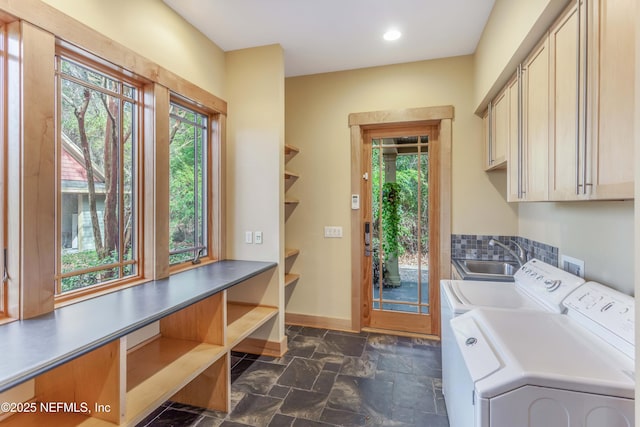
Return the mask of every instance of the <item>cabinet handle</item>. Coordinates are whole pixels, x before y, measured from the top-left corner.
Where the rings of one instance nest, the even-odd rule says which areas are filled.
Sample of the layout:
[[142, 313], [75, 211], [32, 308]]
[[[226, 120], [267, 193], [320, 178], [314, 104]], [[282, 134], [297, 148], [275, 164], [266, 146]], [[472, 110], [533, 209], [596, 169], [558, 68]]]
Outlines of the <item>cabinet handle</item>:
[[580, 125], [584, 108], [580, 109], [582, 93], [581, 92], [581, 65], [582, 61], [581, 42], [581, 8], [580, 6], [581, 0], [576, 0], [577, 28], [577, 35], [576, 40], [577, 44], [576, 63], [576, 107], [575, 130], [575, 146], [576, 152], [575, 156], [576, 178], [575, 177], [576, 186], [575, 191], [578, 196], [582, 187], [580, 166], [581, 164], [581, 159], [580, 152], [581, 148], [580, 141], [581, 125]]
[[488, 105], [488, 164], [491, 165], [493, 164], [493, 121], [492, 117], [493, 113], [492, 102], [491, 100]]
[[522, 64], [519, 64], [517, 70], [518, 105], [518, 111], [517, 115], [518, 121], [517, 148], [517, 160], [518, 164], [517, 187], [518, 187], [517, 194], [518, 199], [522, 199], [524, 195], [523, 182], [524, 173], [523, 169], [524, 165], [523, 156], [523, 110], [522, 106], [524, 101], [523, 96], [523, 82], [522, 75], [523, 71]]
[[[582, 94], [584, 101], [584, 107], [582, 112], [583, 140], [583, 159], [582, 182], [583, 186], [582, 190], [585, 195], [587, 194], [587, 186], [591, 186], [591, 184], [587, 182], [588, 176], [587, 168], [588, 166], [588, 152], [587, 129], [587, 109], [588, 105], [587, 90], [587, 85], [589, 73], [588, 72], [588, 58], [589, 52], [588, 39], [587, 35], [589, 34], [588, 18], [588, 14], [585, 14], [584, 23], [584, 32], [585, 36], [584, 41], [584, 51], [582, 57], [582, 61], [584, 69], [583, 76], [584, 74], [584, 82], [582, 85]], [[582, 1], [578, 0], [578, 8]], [[587, 7], [587, 3], [584, 1], [585, 7]], [[579, 29], [580, 27], [580, 20], [579, 22]]]

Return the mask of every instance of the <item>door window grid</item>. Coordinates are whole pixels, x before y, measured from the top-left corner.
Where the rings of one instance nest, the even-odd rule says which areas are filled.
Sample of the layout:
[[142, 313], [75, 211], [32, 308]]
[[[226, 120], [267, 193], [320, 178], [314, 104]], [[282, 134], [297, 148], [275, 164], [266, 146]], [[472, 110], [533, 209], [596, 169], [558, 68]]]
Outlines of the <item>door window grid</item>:
[[[390, 138], [372, 139], [372, 175], [374, 187], [372, 196], [374, 255], [372, 259], [374, 294], [373, 309], [429, 314], [428, 271], [422, 267], [428, 267], [428, 226], [428, 162], [429, 156], [427, 135], [418, 137]], [[382, 224], [384, 214], [381, 210], [380, 202], [385, 196], [385, 181], [391, 167], [394, 183], [396, 180], [395, 159], [401, 156], [416, 156], [412, 192], [409, 197], [421, 202], [415, 205], [415, 214], [418, 223], [415, 230], [408, 230], [416, 237], [407, 246], [412, 246], [409, 251], [414, 254], [417, 271], [415, 279], [417, 283], [415, 295], [401, 300], [399, 295], [393, 295], [394, 286], [403, 286], [399, 283], [393, 285], [387, 277], [390, 273], [384, 264], [389, 247], [385, 243], [385, 238]], [[408, 177], [400, 172], [399, 180], [406, 183]], [[393, 166], [388, 165], [385, 156], [392, 160]], [[428, 286], [423, 291], [423, 285]], [[383, 288], [390, 287], [390, 291]], [[406, 161], [397, 163], [410, 163]], [[402, 244], [399, 249], [403, 251]]]

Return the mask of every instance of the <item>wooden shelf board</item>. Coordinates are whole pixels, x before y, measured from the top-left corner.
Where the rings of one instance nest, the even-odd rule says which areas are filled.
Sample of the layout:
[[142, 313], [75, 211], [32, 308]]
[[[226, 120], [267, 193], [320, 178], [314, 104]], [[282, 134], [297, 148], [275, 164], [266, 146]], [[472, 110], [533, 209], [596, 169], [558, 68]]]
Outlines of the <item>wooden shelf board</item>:
[[285, 144], [285, 155], [296, 154], [300, 151], [298, 147], [289, 144]]
[[249, 335], [278, 313], [277, 307], [254, 305], [256, 304], [247, 304], [235, 302], [229, 302], [227, 306], [227, 345], [232, 348]]
[[299, 178], [300, 175], [296, 173], [287, 170], [286, 169], [284, 173], [285, 179], [295, 179]]
[[285, 276], [284, 283], [285, 287], [290, 285], [296, 282], [300, 277], [300, 275], [299, 274], [287, 273], [289, 274], [285, 274]]
[[299, 249], [291, 248], [285, 248], [285, 258], [290, 258], [299, 254]]
[[114, 427], [117, 425], [110, 422], [76, 413], [56, 413], [36, 412], [34, 413], [24, 413], [16, 414], [6, 419], [0, 423], [4, 427], [40, 427], [44, 426], [51, 427], [75, 427], [79, 426], [84, 427]]
[[298, 204], [299, 202], [299, 200], [293, 199], [285, 199], [285, 204]]
[[191, 341], [160, 337], [128, 355], [127, 370], [126, 422], [132, 424], [140, 421], [146, 416], [190, 382], [206, 369], [226, 354], [226, 347]]

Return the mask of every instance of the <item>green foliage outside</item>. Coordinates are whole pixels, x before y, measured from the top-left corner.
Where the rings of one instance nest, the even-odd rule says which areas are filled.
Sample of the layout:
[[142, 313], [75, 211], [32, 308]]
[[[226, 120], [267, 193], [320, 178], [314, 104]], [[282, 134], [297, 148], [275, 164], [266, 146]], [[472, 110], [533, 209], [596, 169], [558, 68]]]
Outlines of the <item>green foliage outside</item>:
[[399, 243], [400, 225], [400, 204], [402, 199], [401, 186], [395, 182], [385, 182], [382, 187], [382, 216], [383, 238], [383, 251], [385, 255], [385, 259], [395, 258], [399, 256], [401, 247]]
[[[397, 204], [397, 215], [393, 214], [392, 221], [385, 221], [385, 210], [384, 201], [385, 187], [389, 188], [391, 183], [385, 182], [384, 171], [380, 172], [380, 149], [373, 149], [372, 156], [372, 174], [373, 246], [378, 247], [381, 234], [383, 240], [382, 244], [385, 260], [392, 252], [400, 257], [404, 256], [415, 258], [418, 254], [427, 252], [429, 239], [428, 226], [428, 156], [425, 149], [420, 156], [413, 154], [398, 155], [396, 159], [396, 169], [395, 182], [392, 187], [402, 196], [394, 200]], [[418, 214], [419, 210], [421, 219], [420, 224], [421, 228], [418, 234]], [[392, 243], [393, 236], [397, 236], [397, 246]], [[383, 201], [382, 207], [379, 200], [382, 195]], [[419, 188], [421, 193], [419, 198]]]

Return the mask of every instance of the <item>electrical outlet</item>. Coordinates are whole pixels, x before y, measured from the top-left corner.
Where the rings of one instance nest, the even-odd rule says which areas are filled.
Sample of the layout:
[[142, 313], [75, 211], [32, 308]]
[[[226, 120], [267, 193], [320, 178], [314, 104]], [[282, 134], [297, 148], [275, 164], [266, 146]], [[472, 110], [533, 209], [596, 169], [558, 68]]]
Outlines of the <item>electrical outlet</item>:
[[263, 242], [263, 232], [261, 231], [256, 231], [254, 234], [255, 245], [256, 244], [262, 244]]
[[584, 278], [585, 262], [581, 260], [565, 255], [561, 255], [560, 260], [560, 267], [564, 270], [579, 277]]

